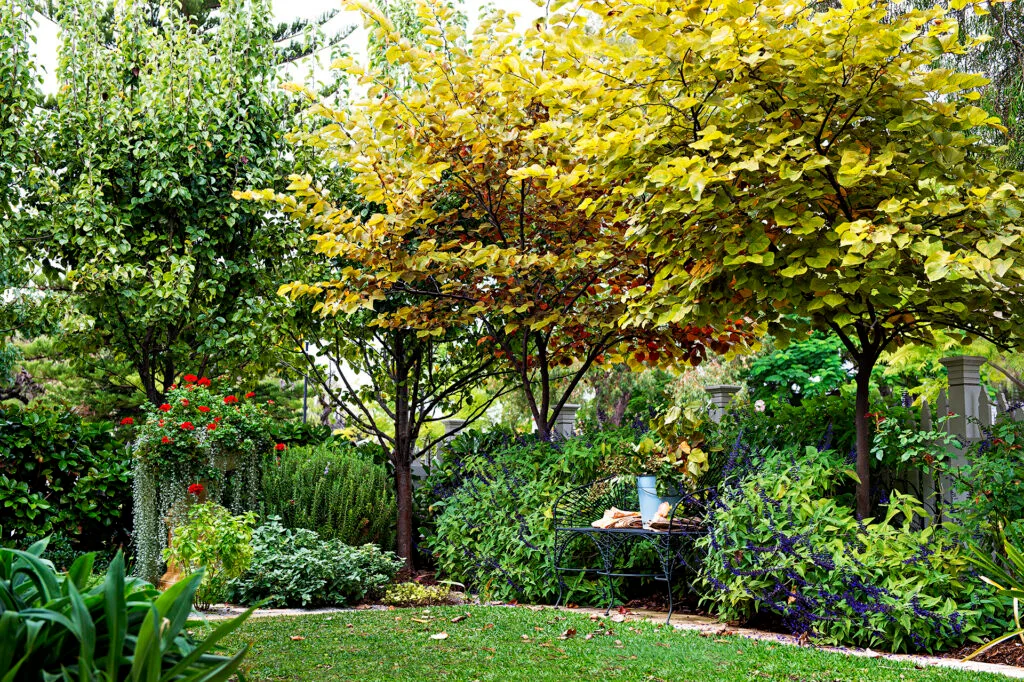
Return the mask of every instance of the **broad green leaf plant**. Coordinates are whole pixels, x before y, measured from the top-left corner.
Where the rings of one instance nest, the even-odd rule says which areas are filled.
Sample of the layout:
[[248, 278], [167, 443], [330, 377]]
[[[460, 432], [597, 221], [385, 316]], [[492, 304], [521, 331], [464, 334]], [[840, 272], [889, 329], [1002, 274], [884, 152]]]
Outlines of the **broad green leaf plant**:
[[192, 598], [203, 578], [200, 571], [160, 594], [149, 583], [125, 575], [124, 557], [118, 553], [103, 576], [93, 576], [94, 554], [81, 555], [66, 573], [57, 573], [50, 562], [42, 558], [48, 542], [42, 539], [24, 551], [0, 548], [0, 677], [5, 682], [34, 682], [38, 680], [94, 680], [108, 682], [220, 682], [232, 679], [245, 679], [239, 669], [249, 645], [230, 655], [220, 653], [220, 641], [239, 628], [253, 609], [220, 624], [201, 642], [192, 638], [185, 628], [192, 610]]

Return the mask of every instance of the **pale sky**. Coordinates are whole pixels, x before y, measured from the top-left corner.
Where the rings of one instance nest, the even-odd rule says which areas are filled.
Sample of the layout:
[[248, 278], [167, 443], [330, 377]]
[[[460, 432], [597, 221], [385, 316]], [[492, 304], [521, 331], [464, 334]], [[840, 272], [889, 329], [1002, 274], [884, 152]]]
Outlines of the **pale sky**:
[[[37, 13], [36, 44], [36, 63], [43, 68], [43, 90], [51, 94], [56, 88], [56, 68], [58, 37], [57, 26]], [[486, 4], [520, 15], [519, 26], [523, 29], [533, 20], [543, 14], [543, 9], [530, 0], [463, 0], [463, 6], [468, 16], [471, 29], [475, 25], [480, 8]], [[275, 20], [289, 23], [296, 18], [314, 18], [340, 6], [342, 0], [273, 0]], [[327, 29], [353, 24], [360, 26], [346, 41], [352, 54], [359, 55], [365, 52], [366, 36], [357, 13], [342, 12], [328, 24]]]

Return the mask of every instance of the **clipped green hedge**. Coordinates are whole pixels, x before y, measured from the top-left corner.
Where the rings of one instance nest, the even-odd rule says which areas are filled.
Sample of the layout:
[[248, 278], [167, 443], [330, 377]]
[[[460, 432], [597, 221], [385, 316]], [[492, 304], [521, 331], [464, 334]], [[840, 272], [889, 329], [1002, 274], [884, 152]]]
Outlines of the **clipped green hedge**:
[[351, 545], [374, 543], [385, 549], [393, 547], [395, 538], [396, 501], [391, 479], [385, 467], [375, 463], [369, 453], [348, 444], [329, 443], [311, 447], [289, 448], [272, 456], [264, 467], [263, 482], [264, 513], [268, 516], [279, 516], [284, 527], [315, 530], [323, 539], [336, 539]]

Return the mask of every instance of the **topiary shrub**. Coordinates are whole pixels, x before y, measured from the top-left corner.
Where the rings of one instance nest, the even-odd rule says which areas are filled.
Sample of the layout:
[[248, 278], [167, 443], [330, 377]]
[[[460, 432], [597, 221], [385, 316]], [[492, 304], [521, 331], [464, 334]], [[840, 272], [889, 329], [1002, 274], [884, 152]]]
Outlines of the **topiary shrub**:
[[230, 584], [230, 599], [246, 605], [261, 602], [274, 607], [344, 606], [370, 596], [378, 596], [404, 563], [392, 553], [383, 551], [371, 544], [355, 547], [347, 545], [338, 540], [321, 539], [314, 531], [303, 529], [293, 530], [284, 528], [275, 516], [270, 522], [256, 529], [252, 537], [253, 555], [248, 571]]
[[834, 496], [840, 482], [848, 478], [851, 466], [838, 453], [811, 448], [768, 452], [734, 485], [725, 487], [707, 522], [711, 532], [697, 544], [704, 559], [701, 577], [706, 588], [704, 603], [724, 621], [746, 621], [758, 614], [771, 614], [796, 635], [806, 634], [819, 643], [883, 648], [892, 651], [933, 651], [958, 647], [966, 641], [979, 642], [1002, 627], [995, 618], [1003, 613], [999, 598], [973, 575], [968, 554], [953, 535], [940, 528], [913, 529], [910, 519], [927, 514], [917, 500], [894, 491], [883, 506], [884, 517], [859, 521], [851, 507], [841, 504]]
[[313, 447], [291, 448], [275, 453], [264, 466], [263, 481], [263, 501], [265, 513], [270, 516], [279, 516], [284, 527], [314, 530], [326, 539], [336, 539], [351, 545], [373, 543], [385, 548], [393, 547], [395, 535], [396, 502], [391, 480], [385, 468], [373, 462], [370, 454], [347, 444], [332, 443]]
[[127, 544], [131, 526], [132, 493], [130, 456], [108, 422], [90, 423], [61, 408], [37, 404], [30, 408], [0, 405], [0, 545], [21, 546], [51, 534], [60, 534], [69, 540], [73, 552], [100, 551], [109, 559], [117, 547]]

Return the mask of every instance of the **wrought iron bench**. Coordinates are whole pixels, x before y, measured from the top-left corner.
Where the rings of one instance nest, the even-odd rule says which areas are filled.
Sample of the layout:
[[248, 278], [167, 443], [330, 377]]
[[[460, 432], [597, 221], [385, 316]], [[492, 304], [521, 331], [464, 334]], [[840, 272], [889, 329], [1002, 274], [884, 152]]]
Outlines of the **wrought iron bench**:
[[[555, 535], [552, 563], [558, 583], [559, 596], [555, 606], [561, 605], [566, 589], [564, 573], [582, 573], [606, 577], [609, 597], [607, 615], [614, 604], [614, 578], [652, 578], [666, 583], [669, 610], [666, 622], [670, 620], [674, 607], [672, 589], [674, 578], [696, 574], [698, 565], [695, 561], [695, 540], [706, 532], [702, 523], [710, 490], [704, 489], [693, 492], [680, 491], [681, 500], [672, 507], [666, 531], [647, 528], [598, 528], [591, 525], [613, 507], [623, 510], [632, 510], [638, 507], [639, 493], [636, 477], [612, 476], [569, 490], [559, 497], [553, 508], [553, 520]], [[641, 543], [650, 546], [657, 555], [660, 571], [640, 572], [619, 569], [616, 564], [626, 550]], [[601, 565], [580, 567], [562, 565], [576, 543], [593, 543]]]

